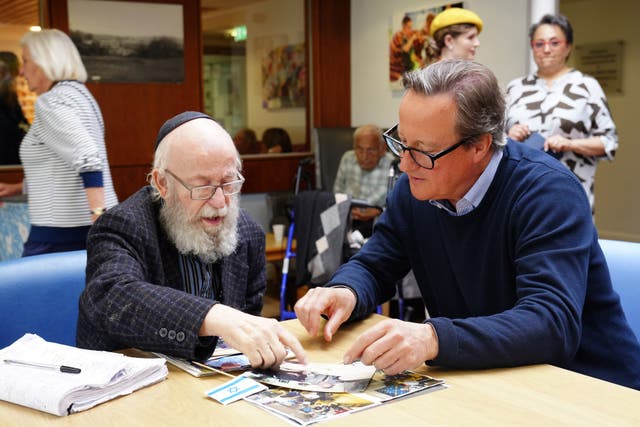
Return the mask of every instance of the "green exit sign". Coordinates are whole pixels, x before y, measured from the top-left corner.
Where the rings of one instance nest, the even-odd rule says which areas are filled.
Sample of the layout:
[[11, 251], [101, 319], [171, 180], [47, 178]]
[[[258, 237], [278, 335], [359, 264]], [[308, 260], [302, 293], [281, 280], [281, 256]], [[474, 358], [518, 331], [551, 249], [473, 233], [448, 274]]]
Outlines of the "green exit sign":
[[242, 26], [234, 27], [232, 31], [232, 36], [233, 34], [234, 41], [242, 41], [246, 40], [247, 36], [247, 30], [246, 26]]

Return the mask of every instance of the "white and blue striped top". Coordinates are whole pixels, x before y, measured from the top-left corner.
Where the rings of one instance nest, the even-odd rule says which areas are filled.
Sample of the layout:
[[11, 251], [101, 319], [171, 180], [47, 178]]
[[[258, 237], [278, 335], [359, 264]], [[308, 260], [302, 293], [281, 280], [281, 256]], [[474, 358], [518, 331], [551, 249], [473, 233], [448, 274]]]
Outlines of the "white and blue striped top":
[[56, 82], [50, 90], [40, 95], [35, 104], [34, 122], [21, 144], [20, 153], [25, 175], [24, 188], [28, 195], [30, 219], [32, 225], [51, 227], [72, 227], [91, 225], [91, 214], [81, 173], [101, 172], [105, 198], [105, 207], [110, 208], [118, 203], [110, 174], [104, 137], [104, 124], [99, 106], [84, 84], [74, 81]]

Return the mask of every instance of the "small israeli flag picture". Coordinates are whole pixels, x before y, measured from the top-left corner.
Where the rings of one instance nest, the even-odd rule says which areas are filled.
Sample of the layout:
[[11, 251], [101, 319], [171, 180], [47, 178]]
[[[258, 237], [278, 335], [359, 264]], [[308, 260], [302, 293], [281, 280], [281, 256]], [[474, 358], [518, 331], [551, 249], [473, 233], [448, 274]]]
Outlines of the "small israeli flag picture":
[[266, 385], [257, 382], [249, 378], [243, 376], [239, 376], [225, 383], [206, 392], [207, 396], [225, 405], [231, 403], [244, 397], [267, 389]]

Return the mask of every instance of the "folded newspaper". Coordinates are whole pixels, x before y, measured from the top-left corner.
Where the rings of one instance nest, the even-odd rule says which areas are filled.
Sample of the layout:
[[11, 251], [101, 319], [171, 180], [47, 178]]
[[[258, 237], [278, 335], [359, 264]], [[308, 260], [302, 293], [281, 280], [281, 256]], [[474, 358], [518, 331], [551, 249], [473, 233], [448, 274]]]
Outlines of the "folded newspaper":
[[167, 377], [168, 371], [164, 359], [156, 358], [135, 358], [116, 353], [81, 349], [56, 343], [51, 343], [34, 334], [26, 334], [11, 345], [0, 350], [0, 399], [60, 416], [82, 411], [119, 396], [129, 394], [141, 388], [161, 381]]

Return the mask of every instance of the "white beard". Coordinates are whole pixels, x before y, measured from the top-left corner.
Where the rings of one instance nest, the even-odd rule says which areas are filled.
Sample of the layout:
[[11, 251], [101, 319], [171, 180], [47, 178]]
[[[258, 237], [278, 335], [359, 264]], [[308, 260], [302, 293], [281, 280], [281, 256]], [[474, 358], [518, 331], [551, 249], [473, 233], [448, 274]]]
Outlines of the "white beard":
[[[160, 220], [170, 238], [180, 253], [185, 255], [190, 254], [200, 257], [204, 262], [212, 263], [233, 253], [238, 243], [237, 228], [237, 223], [239, 215], [239, 205], [237, 196], [231, 196], [229, 205], [221, 209], [217, 209], [205, 204], [194, 218], [189, 218], [187, 213], [178, 199], [172, 196], [165, 200], [160, 210]], [[221, 216], [223, 221], [218, 225], [210, 227], [205, 227], [199, 219], [206, 217], [214, 217]]]

